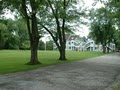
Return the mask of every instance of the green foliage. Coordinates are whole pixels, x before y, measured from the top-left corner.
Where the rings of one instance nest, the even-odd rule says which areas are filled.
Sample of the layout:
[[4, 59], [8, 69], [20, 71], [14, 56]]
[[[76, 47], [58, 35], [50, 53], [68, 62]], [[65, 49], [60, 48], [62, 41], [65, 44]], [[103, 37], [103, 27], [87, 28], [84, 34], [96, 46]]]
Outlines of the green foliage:
[[15, 21], [11, 19], [9, 19], [8, 18], [7, 23], [8, 30], [10, 33], [17, 34], [18, 30], [18, 27]]
[[[81, 17], [83, 17], [84, 13], [84, 9], [82, 7], [78, 7], [76, 6], [77, 4], [76, 5], [77, 0], [49, 0], [45, 0], [45, 4], [41, 6], [39, 13], [39, 17], [38, 22], [39, 20], [39, 25], [46, 31], [50, 34], [60, 53], [60, 58], [58, 59], [62, 60], [66, 60], [65, 49], [66, 45], [65, 34], [68, 33], [73, 33], [75, 30], [75, 26], [79, 26], [79, 25], [81, 22]], [[73, 24], [74, 22], [74, 26]]]
[[8, 29], [6, 30], [9, 32], [7, 37], [8, 39], [7, 40], [4, 48], [7, 49], [19, 49], [19, 38], [17, 34], [18, 30], [18, 28], [14, 20], [8, 19], [10, 20], [5, 20], [8, 22], [6, 24]]
[[103, 55], [105, 55], [100, 52], [79, 52], [73, 51], [67, 52], [67, 55], [68, 61], [63, 61], [65, 62], [58, 60], [59, 52], [57, 51], [39, 51], [38, 53], [39, 57], [39, 61], [40, 60], [42, 64], [38, 65], [25, 65], [25, 62], [26, 64], [29, 60], [30, 55], [30, 51], [26, 50], [3, 50], [1, 51], [0, 52], [0, 73], [11, 73], [16, 72], [29, 70], [34, 69], [36, 68], [50, 65], [63, 63], [76, 61], [85, 59], [90, 58], [91, 58]]
[[19, 37], [15, 36], [9, 36], [8, 40], [6, 41], [5, 48], [8, 49], [19, 49], [19, 45], [20, 41], [19, 42]]
[[120, 82], [113, 84], [111, 90], [120, 90]]
[[[79, 25], [84, 22], [82, 22], [82, 18], [85, 17], [85, 7], [84, 9], [81, 5], [79, 8], [76, 6], [74, 5], [78, 4], [76, 2], [78, 1], [74, 0], [75, 1], [71, 0], [65, 0], [66, 4], [64, 8], [64, 0], [45, 0], [45, 4], [41, 6], [41, 8], [39, 10], [39, 21], [38, 19], [40, 26], [41, 24], [48, 28], [50, 32], [52, 32], [53, 35], [58, 38], [57, 26], [56, 21], [56, 16], [59, 22], [61, 30], [62, 29], [63, 19], [65, 19], [65, 23], [64, 30], [65, 28], [65, 33], [71, 33], [69, 34], [73, 33], [72, 34], [76, 31], [75, 27], [79, 26]], [[53, 13], [51, 8], [52, 7], [50, 7], [49, 3], [51, 4], [53, 8]], [[73, 24], [74, 22], [74, 26]]]
[[16, 24], [18, 28], [18, 32], [17, 33], [19, 37], [20, 41], [19, 48], [22, 49], [30, 49], [29, 34], [28, 36], [27, 26], [24, 20], [23, 19], [19, 19], [15, 21]]
[[[39, 0], [41, 1], [37, 0], [6, 0], [5, 3], [6, 4], [8, 5], [6, 8], [12, 11], [12, 10], [17, 12], [22, 15], [23, 18], [25, 19], [26, 23], [29, 36], [30, 45], [31, 53], [31, 58], [29, 64], [34, 65], [39, 63], [38, 60], [38, 56], [37, 52], [39, 39], [41, 38], [41, 34], [39, 33], [40, 31], [38, 28], [37, 21], [37, 17], [39, 6], [41, 6], [40, 4], [43, 2], [40, 2], [44, 0]], [[14, 31], [13, 34], [15, 35], [19, 34]], [[22, 42], [20, 46], [22, 47], [23, 43], [22, 45]], [[14, 30], [13, 28], [11, 29]]]
[[89, 37], [93, 38], [96, 42], [96, 43], [100, 44], [98, 43], [102, 44], [103, 48], [104, 48], [103, 51], [103, 52], [107, 51], [105, 49], [106, 45], [112, 42], [113, 42], [115, 30], [116, 30], [113, 23], [113, 18], [112, 20], [110, 13], [111, 15], [111, 13], [108, 8], [105, 7], [104, 9], [103, 7], [98, 9], [94, 11], [93, 11], [91, 15], [92, 15], [91, 18], [91, 29], [90, 27], [91, 31], [89, 35]]
[[0, 19], [1, 24], [0, 22], [0, 33], [1, 31], [0, 36], [0, 40], [1, 38], [0, 43], [0, 48], [3, 49], [29, 49], [30, 47], [29, 39], [27, 30], [26, 23], [21, 19], [16, 20], [8, 19], [3, 20], [5, 19], [1, 20]]
[[27, 50], [25, 49], [30, 50], [30, 44], [29, 40], [24, 40], [26, 41], [22, 40], [25, 42], [20, 43], [19, 46], [20, 46], [19, 49], [25, 50]]
[[116, 41], [114, 41], [116, 45], [116, 48], [120, 49], [120, 31], [116, 31], [114, 35], [114, 40]]
[[41, 50], [45, 50], [45, 43], [41, 40], [40, 39], [38, 49]]
[[38, 49], [41, 50], [53, 50], [53, 41], [52, 40], [45, 42], [44, 42], [41, 40], [40, 39]]
[[7, 26], [5, 24], [1, 23], [0, 24], [0, 49], [3, 49], [6, 42], [8, 33], [7, 30]]
[[[118, 0], [109, 0], [106, 2], [104, 2], [105, 7], [107, 7], [110, 11], [110, 13], [112, 20], [113, 23], [112, 23], [116, 28], [116, 30], [114, 36], [114, 40], [116, 44], [116, 47], [119, 48], [120, 48], [120, 39], [119, 41], [120, 37], [120, 1]], [[104, 1], [105, 0], [103, 0], [103, 1]], [[112, 35], [113, 35], [113, 34], [112, 33]]]
[[49, 41], [47, 41], [46, 44], [46, 50], [53, 50], [53, 43], [55, 43], [51, 40]]

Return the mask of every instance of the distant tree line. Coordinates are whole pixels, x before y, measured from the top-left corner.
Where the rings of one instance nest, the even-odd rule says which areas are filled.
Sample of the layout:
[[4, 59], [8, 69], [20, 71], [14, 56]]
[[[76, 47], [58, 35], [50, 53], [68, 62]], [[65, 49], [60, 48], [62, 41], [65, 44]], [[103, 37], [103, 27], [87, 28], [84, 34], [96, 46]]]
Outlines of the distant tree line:
[[28, 36], [26, 24], [22, 19], [15, 20], [9, 19], [4, 19], [0, 20], [0, 49], [30, 49], [29, 37]]
[[[18, 19], [14, 20], [10, 19], [1, 19], [0, 22], [0, 49], [9, 49], [18, 50], [16, 49], [23, 50], [30, 50], [30, 46], [29, 37], [27, 32], [27, 28], [26, 24], [23, 19]], [[53, 50], [53, 42], [52, 40], [45, 42], [44, 42], [41, 40], [40, 39], [38, 49], [41, 50]]]
[[105, 52], [109, 51], [109, 48], [106, 49], [107, 45], [109, 45], [111, 43], [115, 43], [116, 47], [116, 49], [120, 49], [120, 1], [118, 0], [98, 0], [98, 2], [102, 2], [100, 3], [104, 4], [104, 6], [100, 8], [95, 9], [91, 9], [89, 16], [90, 18], [90, 30], [91, 30], [89, 34], [89, 38], [90, 37], [95, 40], [95, 41], [97, 44], [101, 44], [103, 48], [103, 53], [107, 53]]
[[53, 42], [54, 44], [53, 40], [50, 40], [45, 42], [41, 40], [39, 42], [38, 49], [41, 50], [45, 50], [43, 51], [48, 50], [53, 50]]

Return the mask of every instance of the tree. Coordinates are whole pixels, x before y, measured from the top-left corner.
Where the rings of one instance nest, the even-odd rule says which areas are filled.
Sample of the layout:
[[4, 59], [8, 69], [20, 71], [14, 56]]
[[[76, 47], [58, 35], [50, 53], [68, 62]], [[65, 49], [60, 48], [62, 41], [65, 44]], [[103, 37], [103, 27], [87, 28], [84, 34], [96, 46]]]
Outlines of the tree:
[[5, 44], [5, 49], [19, 49], [19, 43], [20, 45], [19, 37], [15, 35], [9, 35], [9, 36]]
[[47, 41], [46, 44], [46, 50], [53, 50], [53, 41], [51, 40], [49, 41]]
[[[40, 4], [40, 1], [38, 0], [29, 0], [31, 1], [22, 0], [21, 4], [22, 6], [22, 13], [24, 16], [26, 20], [27, 24], [28, 31], [30, 40], [31, 55], [31, 59], [29, 63], [30, 64], [34, 64], [32, 65], [37, 64], [39, 63], [38, 58], [37, 51], [40, 37], [41, 37], [39, 34], [39, 32], [37, 24], [37, 19], [36, 15], [38, 11], [37, 10], [39, 6], [38, 4]], [[31, 9], [31, 12], [28, 13], [28, 9], [29, 9], [27, 6], [27, 4], [28, 2]]]
[[26, 23], [21, 19], [11, 20], [13, 19], [1, 19], [0, 22], [6, 26], [7, 28], [7, 34], [5, 38], [6, 40], [4, 45], [4, 42], [2, 42], [4, 49], [29, 49], [30, 47], [29, 43], [29, 39], [27, 31]]
[[71, 23], [73, 23], [75, 22], [75, 25], [77, 21], [79, 22], [81, 16], [85, 14], [83, 12], [82, 10], [84, 9], [80, 8], [79, 9], [78, 11], [75, 6], [76, 0], [75, 1], [69, 0], [46, 0], [46, 6], [44, 5], [41, 10], [39, 16], [40, 16], [39, 19], [39, 23], [51, 36], [59, 51], [60, 55], [59, 60], [66, 60], [66, 54], [65, 50], [66, 46], [66, 40], [65, 35], [67, 31], [67, 30], [71, 30]]
[[116, 28], [114, 36], [114, 40], [117, 48], [119, 48], [120, 43], [119, 45], [119, 40], [120, 36], [119, 38], [120, 32], [120, 0], [107, 0], [105, 3], [104, 0], [100, 0], [102, 1], [102, 4], [103, 2], [105, 6], [111, 9], [110, 11], [111, 13], [111, 18], [113, 19], [114, 23], [113, 24]]
[[101, 9], [97, 9], [95, 12], [97, 13], [91, 12], [94, 13], [92, 19], [91, 25], [91, 29], [90, 36], [97, 42], [95, 43], [100, 43], [102, 45], [103, 49], [103, 53], [107, 52], [106, 51], [106, 46], [109, 50], [109, 47], [106, 45], [110, 45], [108, 44], [113, 41], [115, 28], [112, 23], [111, 15], [110, 14], [108, 10], [107, 12], [107, 8], [99, 8]]
[[18, 28], [14, 20], [10, 19], [6, 20], [4, 20], [5, 23], [8, 29], [7, 28], [8, 33], [7, 40], [5, 44], [5, 49], [19, 49], [19, 44], [20, 40], [19, 42], [19, 37], [17, 33], [18, 33]]
[[3, 4], [5, 3], [1, 0], [0, 1], [0, 15], [3, 14], [3, 9], [7, 6]]
[[112, 11], [111, 10], [112, 14], [112, 18], [113, 18], [115, 23], [114, 24], [116, 27], [115, 36], [114, 34], [114, 39], [116, 46], [117, 49], [120, 49], [120, 1], [118, 0], [111, 0], [107, 2], [108, 7], [110, 7]]
[[26, 22], [22, 19], [18, 19], [14, 21], [16, 22], [15, 23], [18, 28], [18, 32], [17, 33], [19, 37], [20, 42], [19, 47], [19, 49], [30, 49], [30, 45], [29, 36], [27, 32], [27, 27]]
[[41, 39], [39, 42], [39, 47], [38, 45], [39, 50], [45, 50], [45, 44]]
[[1, 23], [0, 24], [0, 49], [3, 49], [6, 42], [8, 33], [7, 30], [7, 26], [5, 24]]
[[116, 31], [114, 35], [114, 41], [116, 45], [116, 48], [120, 50], [120, 31]]
[[42, 2], [42, 0], [4, 0], [6, 1], [0, 0], [5, 3], [3, 4], [6, 5], [8, 9], [19, 12], [23, 17], [25, 19], [27, 26], [29, 36], [30, 42], [31, 55], [30, 62], [27, 64], [36, 65], [34, 64], [39, 64], [37, 51], [38, 47], [39, 40], [41, 36], [40, 36], [37, 24], [37, 18], [36, 16], [38, 12], [38, 9]]

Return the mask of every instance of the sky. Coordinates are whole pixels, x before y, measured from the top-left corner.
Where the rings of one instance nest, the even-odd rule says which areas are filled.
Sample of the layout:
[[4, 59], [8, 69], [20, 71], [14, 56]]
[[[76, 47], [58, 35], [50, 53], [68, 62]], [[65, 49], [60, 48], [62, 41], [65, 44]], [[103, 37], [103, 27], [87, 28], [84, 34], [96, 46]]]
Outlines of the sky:
[[7, 18], [7, 19], [11, 18], [14, 19], [14, 15], [12, 14], [15, 14], [11, 12], [8, 10], [3, 11], [5, 12], [4, 15], [0, 15], [3, 17]]
[[[83, 36], [87, 37], [90, 31], [88, 26], [86, 25], [81, 25], [82, 28], [78, 28], [79, 31], [76, 32], [76, 34], [81, 36], [82, 38]], [[85, 6], [85, 7], [89, 7], [87, 8], [89, 9], [93, 8], [92, 4], [94, 3], [94, 0], [84, 0]], [[100, 2], [98, 3], [93, 7], [95, 8], [99, 8], [103, 6]]]
[[[81, 26], [77, 28], [78, 30], [79, 31], [75, 32], [75, 34], [80, 35], [82, 38], [83, 36], [87, 37], [89, 33], [89, 27], [85, 25], [79, 25]], [[87, 7], [91, 8], [92, 6], [93, 0], [89, 0], [89, 3], [88, 0], [84, 0], [85, 6], [86, 7]]]

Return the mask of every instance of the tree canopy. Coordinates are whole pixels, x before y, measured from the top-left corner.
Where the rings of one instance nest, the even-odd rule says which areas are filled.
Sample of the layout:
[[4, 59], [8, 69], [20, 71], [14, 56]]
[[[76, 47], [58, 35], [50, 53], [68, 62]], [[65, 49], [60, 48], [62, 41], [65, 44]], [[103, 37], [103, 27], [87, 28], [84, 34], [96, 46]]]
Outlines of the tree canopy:
[[[90, 27], [91, 31], [89, 35], [90, 36], [97, 42], [95, 43], [100, 43], [104, 46], [102, 47], [107, 47], [107, 45], [111, 42], [115, 43], [116, 45], [120, 45], [116, 43], [120, 42], [119, 41], [119, 16], [120, 16], [119, 13], [119, 8], [120, 2], [115, 0], [109, 0], [103, 1], [105, 0], [99, 0], [105, 5], [102, 7], [91, 11], [90, 15], [91, 19], [90, 18], [91, 22], [91, 26], [90, 24], [91, 28]], [[107, 50], [103, 49], [103, 53], [104, 52]], [[118, 35], [116, 33], [117, 31]], [[117, 41], [119, 42], [116, 42]]]

